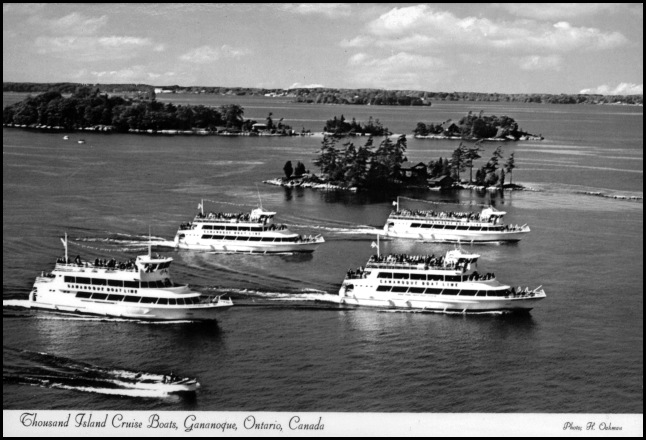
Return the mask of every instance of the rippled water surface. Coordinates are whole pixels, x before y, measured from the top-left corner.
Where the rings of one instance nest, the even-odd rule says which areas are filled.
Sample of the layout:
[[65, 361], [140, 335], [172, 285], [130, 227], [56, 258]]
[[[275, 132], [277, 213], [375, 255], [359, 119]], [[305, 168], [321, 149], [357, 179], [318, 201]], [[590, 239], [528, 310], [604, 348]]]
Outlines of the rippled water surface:
[[[28, 408], [50, 409], [77, 408], [101, 409], [442, 412], [643, 412], [643, 113], [641, 107], [439, 103], [427, 109], [409, 108], [303, 105], [270, 99], [242, 98], [246, 116], [261, 120], [270, 112], [297, 128], [321, 131], [326, 119], [342, 114], [364, 122], [372, 114], [396, 133], [410, 133], [417, 121], [437, 122], [462, 116], [469, 110], [513, 116], [526, 131], [543, 134], [547, 140], [502, 145], [506, 154], [516, 151], [515, 180], [536, 190], [501, 194], [409, 191], [401, 195], [428, 202], [404, 201], [412, 207], [441, 210], [479, 209], [489, 203], [506, 211], [508, 223], [529, 224], [533, 231], [518, 245], [474, 245], [482, 267], [510, 285], [543, 286], [548, 296], [528, 317], [498, 314], [471, 316], [386, 311], [343, 307], [324, 301], [336, 294], [347, 269], [366, 264], [376, 228], [381, 228], [391, 208], [392, 196], [336, 193], [268, 186], [261, 181], [281, 175], [284, 161], [302, 161], [308, 168], [321, 141], [319, 136], [288, 138], [171, 137], [72, 133], [68, 142], [59, 134], [3, 128], [3, 299], [25, 300], [37, 274], [50, 270], [63, 251], [59, 237], [67, 232], [72, 256], [127, 259], [145, 251], [150, 227], [156, 251], [173, 257], [173, 278], [206, 293], [228, 293], [237, 305], [212, 324], [157, 324], [68, 316], [10, 308], [3, 309], [3, 409]], [[233, 255], [180, 251], [162, 246], [175, 235], [179, 223], [191, 220], [202, 198], [207, 210], [231, 212], [252, 209], [261, 197], [263, 206], [278, 212], [276, 220], [303, 234], [322, 234], [327, 241], [312, 255]], [[107, 393], [91, 383], [78, 383], [78, 364], [100, 369], [161, 374], [171, 371], [198, 379], [203, 384], [195, 399]], [[449, 141], [409, 140], [407, 156], [412, 163], [448, 156], [457, 145]], [[450, 245], [395, 240], [382, 242], [382, 252], [426, 254], [446, 252]], [[225, 97], [197, 96], [190, 101], [210, 105], [228, 104]], [[190, 97], [178, 95], [166, 99], [181, 103]], [[496, 145], [485, 144], [485, 159]]]

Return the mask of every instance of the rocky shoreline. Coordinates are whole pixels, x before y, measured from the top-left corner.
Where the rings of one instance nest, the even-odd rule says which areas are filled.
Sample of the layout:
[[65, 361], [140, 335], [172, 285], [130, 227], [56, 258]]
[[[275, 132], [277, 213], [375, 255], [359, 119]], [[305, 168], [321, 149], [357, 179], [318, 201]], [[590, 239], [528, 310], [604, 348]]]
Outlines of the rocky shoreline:
[[544, 136], [528, 135], [524, 135], [517, 138], [510, 136], [499, 138], [471, 138], [458, 136], [440, 135], [414, 135], [413, 137], [416, 139], [449, 140], [455, 140], [475, 142], [510, 142], [521, 141], [536, 140], [540, 141], [544, 140]]
[[[327, 182], [315, 175], [308, 175], [302, 177], [286, 179], [280, 177], [264, 181], [261, 183], [290, 188], [309, 188], [322, 190], [345, 191], [357, 192], [364, 190], [357, 187], [345, 187]], [[407, 188], [425, 188], [436, 191], [464, 190], [487, 191], [525, 191], [540, 192], [540, 190], [533, 188], [517, 184], [505, 184], [501, 189], [500, 185], [492, 186], [488, 186], [460, 183], [456, 183], [448, 187], [426, 187], [417, 185], [413, 186], [407, 186]]]

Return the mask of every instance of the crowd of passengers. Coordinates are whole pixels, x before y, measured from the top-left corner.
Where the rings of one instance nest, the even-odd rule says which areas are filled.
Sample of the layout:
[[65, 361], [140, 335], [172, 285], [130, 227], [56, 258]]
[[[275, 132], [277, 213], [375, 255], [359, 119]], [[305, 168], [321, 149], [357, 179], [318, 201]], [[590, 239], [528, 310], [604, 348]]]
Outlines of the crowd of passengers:
[[[270, 231], [279, 230], [284, 230], [288, 228], [286, 226], [281, 224], [282, 225], [271, 224], [266, 230]], [[194, 223], [190, 222], [185, 222], [187, 223], [181, 223], [180, 226], [180, 230], [188, 230], [192, 229]], [[267, 222], [263, 222], [264, 225]]]
[[[135, 259], [130, 259], [125, 262], [121, 262], [114, 259], [102, 259], [96, 258], [92, 267], [115, 269], [125, 270], [129, 270], [136, 269]], [[80, 267], [90, 267], [91, 263], [82, 261], [80, 255], [77, 255], [73, 262], [75, 264]], [[62, 264], [72, 264], [72, 260], [69, 258], [65, 259], [64, 257], [57, 258], [57, 263]]]
[[432, 210], [407, 210], [403, 209], [405, 210], [394, 211], [395, 215], [409, 216], [424, 217], [443, 218], [448, 219], [466, 219], [469, 221], [488, 221], [490, 217], [482, 217], [480, 213], [472, 212], [439, 212]]
[[[476, 270], [473, 273], [467, 276], [461, 281], [485, 281], [495, 279], [495, 273], [491, 272], [484, 274], [480, 274]], [[346, 276], [347, 279], [357, 279], [366, 278], [367, 274], [363, 266], [359, 266], [356, 271], [351, 269], [348, 270]]]
[[404, 264], [424, 264], [425, 266], [442, 267], [452, 267], [457, 266], [453, 263], [445, 265], [444, 256], [436, 257], [434, 254], [430, 255], [419, 255], [397, 254], [382, 255], [384, 256], [371, 255], [369, 259], [369, 263], [381, 263]]

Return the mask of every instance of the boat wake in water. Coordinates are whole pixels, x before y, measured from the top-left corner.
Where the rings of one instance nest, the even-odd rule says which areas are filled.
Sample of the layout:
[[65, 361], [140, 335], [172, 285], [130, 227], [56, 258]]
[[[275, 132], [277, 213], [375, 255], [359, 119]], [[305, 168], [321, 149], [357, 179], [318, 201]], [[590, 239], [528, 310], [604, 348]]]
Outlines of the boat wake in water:
[[106, 368], [50, 354], [12, 348], [4, 346], [3, 351], [3, 384], [18, 384], [93, 393], [133, 397], [154, 398], [176, 398], [183, 394], [193, 394], [200, 385], [194, 379], [184, 378], [177, 378], [159, 374], [134, 371], [117, 368]]

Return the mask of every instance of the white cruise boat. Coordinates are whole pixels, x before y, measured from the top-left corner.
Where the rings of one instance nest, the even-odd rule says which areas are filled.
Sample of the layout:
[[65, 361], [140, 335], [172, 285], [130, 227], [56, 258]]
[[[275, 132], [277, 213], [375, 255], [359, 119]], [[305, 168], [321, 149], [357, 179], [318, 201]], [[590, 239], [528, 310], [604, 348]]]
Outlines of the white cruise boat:
[[311, 253], [325, 241], [321, 235], [311, 236], [303, 236], [292, 232], [283, 225], [277, 225], [272, 221], [277, 212], [266, 211], [261, 207], [254, 209], [249, 213], [215, 213], [203, 214], [203, 202], [197, 206], [200, 210], [192, 222], [181, 224], [174, 239], [175, 247], [185, 249], [219, 252], [264, 253], [292, 253], [296, 252]]
[[502, 219], [506, 212], [497, 210], [492, 207], [488, 207], [479, 212], [443, 212], [400, 209], [398, 200], [396, 210], [392, 212], [388, 218], [384, 227], [384, 235], [389, 237], [417, 239], [426, 241], [449, 242], [473, 242], [477, 243], [490, 242], [518, 242], [531, 231], [527, 224], [521, 226], [504, 224]]
[[143, 255], [127, 262], [117, 262], [113, 259], [108, 261], [97, 259], [93, 262], [84, 261], [78, 256], [72, 261], [67, 256], [67, 236], [64, 241], [65, 249], [65, 258], [59, 258], [52, 272], [37, 277], [27, 302], [22, 301], [24, 307], [64, 312], [143, 320], [162, 321], [188, 320], [193, 321], [214, 320], [217, 313], [232, 306], [232, 301], [217, 297], [213, 299], [203, 297], [199, 292], [191, 291], [187, 285], [176, 284], [169, 278], [169, 267], [173, 258], [153, 257], [149, 249], [148, 255]]
[[411, 256], [405, 255], [371, 256], [365, 268], [361, 267], [355, 271], [349, 271], [339, 291], [340, 303], [352, 305], [402, 309], [418, 309], [430, 311], [467, 313], [472, 312], [526, 312], [532, 309], [538, 301], [546, 297], [545, 292], [539, 287], [533, 290], [516, 288], [500, 283], [493, 273], [479, 274], [475, 268], [479, 256], [456, 249], [447, 252], [445, 256]]

